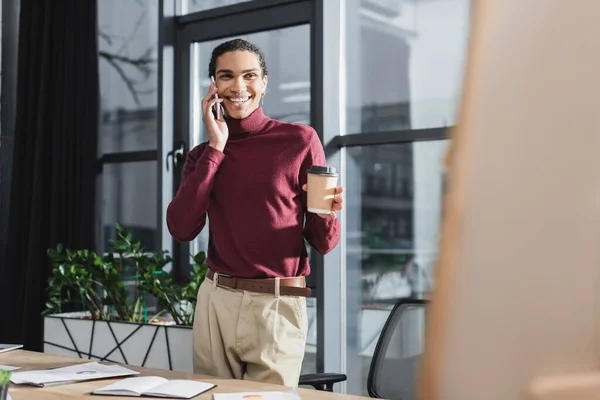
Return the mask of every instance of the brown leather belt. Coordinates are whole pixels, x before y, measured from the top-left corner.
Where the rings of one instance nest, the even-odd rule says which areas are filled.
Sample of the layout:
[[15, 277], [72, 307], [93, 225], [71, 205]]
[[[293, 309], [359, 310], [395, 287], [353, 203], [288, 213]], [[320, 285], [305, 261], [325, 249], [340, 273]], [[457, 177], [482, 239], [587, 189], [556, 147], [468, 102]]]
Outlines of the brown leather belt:
[[[272, 278], [257, 279], [239, 278], [218, 274], [217, 285], [233, 289], [241, 290], [260, 293], [275, 294], [276, 290], [276, 279]], [[306, 287], [305, 277], [293, 277], [289, 278], [279, 278], [280, 295], [287, 296], [301, 296], [308, 297], [311, 293], [311, 289]], [[209, 280], [214, 281], [215, 272], [209, 269], [206, 276]]]

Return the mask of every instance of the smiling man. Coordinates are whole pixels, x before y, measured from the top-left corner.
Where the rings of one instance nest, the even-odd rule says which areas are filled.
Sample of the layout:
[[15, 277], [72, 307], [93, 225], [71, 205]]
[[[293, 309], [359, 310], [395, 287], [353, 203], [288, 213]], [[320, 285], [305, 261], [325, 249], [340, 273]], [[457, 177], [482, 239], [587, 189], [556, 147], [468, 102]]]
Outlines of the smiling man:
[[[236, 39], [222, 44], [214, 49], [209, 66], [209, 76], [216, 78], [202, 102], [203, 120], [208, 133], [208, 141], [192, 149], [187, 156], [180, 188], [167, 209], [167, 221], [170, 232], [177, 241], [191, 241], [200, 233], [209, 218], [208, 274], [199, 290], [194, 325], [194, 372], [225, 378], [246, 379], [297, 387], [304, 351], [308, 325], [305, 299], [310, 293], [304, 278], [311, 272], [304, 239], [317, 251], [324, 254], [332, 250], [339, 241], [340, 227], [336, 212], [342, 209], [342, 187], [337, 187], [331, 212], [324, 214], [314, 214], [307, 211], [306, 200], [307, 169], [313, 165], [324, 166], [326, 162], [322, 145], [315, 131], [309, 126], [282, 122], [268, 118], [260, 105], [267, 88], [268, 78], [264, 56], [258, 48], [247, 41]], [[221, 104], [225, 112], [223, 118], [216, 118], [212, 110]]]
[[[223, 99], [224, 106], [226, 107], [228, 116], [235, 119], [242, 119], [247, 117], [259, 107], [259, 103], [265, 93], [268, 79], [266, 73], [266, 66], [264, 60], [255, 53], [250, 51], [228, 51], [219, 56], [217, 70], [216, 60], [211, 64], [209, 68], [218, 81], [218, 87], [217, 92]], [[230, 69], [240, 65], [255, 66], [237, 71]], [[239, 79], [240, 75], [243, 79]]]

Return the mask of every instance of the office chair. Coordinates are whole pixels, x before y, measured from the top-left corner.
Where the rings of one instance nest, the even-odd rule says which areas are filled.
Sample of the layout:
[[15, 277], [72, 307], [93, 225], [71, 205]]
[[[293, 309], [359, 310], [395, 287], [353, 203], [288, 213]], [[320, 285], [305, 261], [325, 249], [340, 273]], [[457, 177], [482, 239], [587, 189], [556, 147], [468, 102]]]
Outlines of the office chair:
[[[427, 300], [415, 299], [401, 299], [395, 305], [387, 319], [377, 343], [370, 365], [367, 383], [367, 389], [370, 396], [374, 398], [383, 398], [391, 400], [413, 400], [421, 349], [409, 351], [404, 348], [411, 338], [406, 337], [407, 331], [424, 325], [424, 323], [418, 324], [414, 319], [410, 321], [411, 316], [419, 318], [419, 314], [423, 315], [421, 321], [423, 322]], [[302, 374], [299, 381], [299, 385], [309, 385], [318, 390], [333, 391], [333, 384], [347, 380], [346, 375], [333, 373]]]

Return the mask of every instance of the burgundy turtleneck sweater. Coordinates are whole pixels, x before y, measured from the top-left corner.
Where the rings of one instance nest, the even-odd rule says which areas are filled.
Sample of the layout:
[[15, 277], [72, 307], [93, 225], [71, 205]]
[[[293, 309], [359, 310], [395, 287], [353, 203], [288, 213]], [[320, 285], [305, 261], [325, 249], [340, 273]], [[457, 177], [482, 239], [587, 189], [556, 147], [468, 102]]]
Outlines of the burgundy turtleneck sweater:
[[242, 278], [291, 277], [309, 275], [310, 269], [304, 239], [317, 251], [324, 254], [332, 250], [339, 242], [340, 228], [338, 219], [324, 219], [307, 211], [306, 195], [302, 188], [306, 181], [306, 170], [313, 165], [326, 165], [323, 147], [315, 131], [309, 126], [281, 122], [267, 118], [260, 107], [249, 116], [241, 120], [231, 119], [227, 121], [229, 137], [223, 153], [203, 142], [188, 153], [184, 167], [182, 182], [167, 210], [167, 222], [170, 233], [177, 241], [192, 241], [205, 226], [207, 213], [210, 222], [209, 227], [208, 265], [216, 272]]

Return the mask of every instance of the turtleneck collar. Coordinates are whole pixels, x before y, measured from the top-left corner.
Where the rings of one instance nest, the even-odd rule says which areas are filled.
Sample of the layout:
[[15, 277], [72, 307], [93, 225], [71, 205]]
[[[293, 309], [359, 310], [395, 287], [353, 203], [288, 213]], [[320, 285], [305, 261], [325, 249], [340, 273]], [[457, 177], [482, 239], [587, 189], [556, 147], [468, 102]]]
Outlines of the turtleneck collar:
[[264, 114], [261, 106], [260, 106], [248, 116], [242, 119], [226, 118], [226, 121], [229, 129], [229, 133], [234, 135], [245, 134], [255, 134], [261, 131], [269, 120], [269, 118]]

